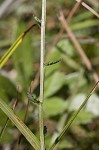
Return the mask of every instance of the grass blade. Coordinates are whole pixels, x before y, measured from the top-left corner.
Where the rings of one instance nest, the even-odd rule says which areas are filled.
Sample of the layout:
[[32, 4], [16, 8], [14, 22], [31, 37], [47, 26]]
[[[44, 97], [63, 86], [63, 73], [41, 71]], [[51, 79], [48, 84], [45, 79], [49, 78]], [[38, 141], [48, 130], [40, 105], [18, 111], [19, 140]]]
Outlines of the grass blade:
[[9, 119], [8, 116], [3, 127], [0, 133], [0, 139], [1, 139], [4, 133], [8, 123]]
[[4, 101], [4, 99], [3, 101], [0, 97], [0, 107], [2, 110], [9, 118], [20, 131], [25, 137], [35, 150], [40, 150], [40, 145], [39, 141], [36, 136], [32, 133], [28, 127], [15, 115], [13, 111]]
[[61, 133], [60, 134], [56, 139], [52, 146], [51, 146], [50, 150], [53, 150], [57, 144], [58, 144], [60, 140], [64, 135], [67, 131], [72, 123], [75, 119], [81, 110], [87, 102], [88, 100], [95, 90], [99, 83], [99, 81], [98, 81], [92, 90], [88, 95], [77, 111], [74, 113], [68, 122], [65, 126]]

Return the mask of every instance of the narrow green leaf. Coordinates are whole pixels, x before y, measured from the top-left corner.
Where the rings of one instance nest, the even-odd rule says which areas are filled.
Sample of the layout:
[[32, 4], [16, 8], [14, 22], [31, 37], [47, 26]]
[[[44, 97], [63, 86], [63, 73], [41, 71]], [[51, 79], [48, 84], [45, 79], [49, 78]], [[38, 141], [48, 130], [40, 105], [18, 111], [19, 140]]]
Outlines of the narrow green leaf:
[[12, 110], [4, 101], [4, 99], [3, 101], [0, 97], [0, 107], [2, 110], [9, 118], [20, 131], [25, 137], [35, 150], [40, 150], [40, 145], [39, 141], [36, 136], [32, 133], [28, 127], [16, 116]]
[[65, 126], [61, 133], [60, 134], [56, 139], [52, 146], [51, 146], [50, 150], [53, 150], [57, 144], [58, 144], [60, 140], [64, 135], [69, 128], [70, 126], [73, 122], [81, 110], [85, 105], [89, 99], [91, 95], [92, 95], [99, 83], [99, 81], [98, 81], [92, 90], [88, 95], [77, 111], [74, 112], [74, 113], [68, 122]]

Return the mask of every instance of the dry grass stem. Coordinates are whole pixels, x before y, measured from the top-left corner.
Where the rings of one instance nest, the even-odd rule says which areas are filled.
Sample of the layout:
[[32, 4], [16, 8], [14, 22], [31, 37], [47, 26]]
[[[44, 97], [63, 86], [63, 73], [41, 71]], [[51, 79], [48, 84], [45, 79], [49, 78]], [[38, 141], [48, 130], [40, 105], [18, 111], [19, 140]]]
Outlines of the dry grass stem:
[[81, 2], [77, 2], [72, 9], [69, 14], [67, 18], [67, 20], [69, 23], [75, 13], [78, 9], [82, 1], [82, 0], [79, 1]]
[[[91, 12], [97, 17], [99, 18], [99, 14], [88, 5], [84, 2], [81, 2], [82, 7], [83, 6]], [[80, 2], [80, 0], [75, 0], [78, 2]]]
[[81, 46], [77, 40], [75, 36], [71, 30], [64, 16], [62, 11], [61, 10], [59, 19], [65, 30], [67, 32], [70, 39], [74, 45], [77, 51], [81, 57], [85, 64], [88, 70], [90, 70], [92, 72], [94, 80], [97, 82], [99, 81], [99, 79], [98, 75], [93, 68], [90, 61], [84, 52], [84, 51]]
[[[73, 7], [69, 14], [68, 13], [67, 21], [70, 22], [72, 18], [78, 9], [80, 5], [80, 3], [78, 1]], [[56, 35], [54, 39], [53, 44], [52, 44], [50, 49], [52, 49], [56, 44], [62, 36], [62, 35], [64, 31], [64, 30], [65, 29], [61, 28], [57, 35]], [[79, 0], [81, 1], [83, 0]]]

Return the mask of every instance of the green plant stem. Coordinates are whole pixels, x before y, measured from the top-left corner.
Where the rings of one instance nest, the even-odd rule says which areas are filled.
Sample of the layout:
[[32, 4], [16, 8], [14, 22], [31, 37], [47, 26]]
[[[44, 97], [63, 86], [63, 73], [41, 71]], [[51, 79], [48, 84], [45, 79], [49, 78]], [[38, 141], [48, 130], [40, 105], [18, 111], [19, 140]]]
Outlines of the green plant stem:
[[88, 95], [77, 111], [75, 112], [74, 113], [68, 122], [65, 126], [61, 133], [60, 134], [56, 139], [52, 146], [51, 146], [50, 150], [53, 150], [57, 144], [58, 144], [60, 140], [64, 135], [67, 131], [70, 126], [81, 110], [87, 102], [88, 100], [95, 90], [99, 82], [99, 81], [98, 81], [92, 90]]
[[44, 150], [45, 149], [44, 142], [44, 135], [43, 131], [44, 127], [43, 114], [43, 107], [44, 93], [44, 60], [45, 46], [45, 29], [46, 15], [46, 0], [42, 0], [42, 13], [41, 28], [41, 48], [40, 63], [40, 97], [39, 112], [39, 122], [40, 134], [40, 138], [41, 150]]

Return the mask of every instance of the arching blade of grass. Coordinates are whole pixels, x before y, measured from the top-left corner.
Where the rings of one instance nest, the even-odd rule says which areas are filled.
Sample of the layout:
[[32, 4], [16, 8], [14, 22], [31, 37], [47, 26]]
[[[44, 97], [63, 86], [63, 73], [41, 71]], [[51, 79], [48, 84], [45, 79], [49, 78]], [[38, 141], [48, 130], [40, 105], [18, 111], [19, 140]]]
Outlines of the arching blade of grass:
[[26, 31], [21, 34], [18, 38], [8, 50], [1, 59], [0, 62], [0, 70], [6, 62], [12, 54], [21, 43], [23, 40], [25, 36], [33, 27], [37, 25], [38, 24], [33, 24], [33, 25], [29, 27]]
[[0, 97], [0, 107], [2, 110], [9, 118], [20, 131], [25, 137], [35, 150], [40, 150], [40, 145], [39, 141], [36, 136], [32, 133], [28, 127], [15, 115], [13, 111], [4, 101], [4, 99], [3, 101]]
[[53, 150], [55, 147], [59, 142], [64, 135], [67, 131], [72, 123], [75, 119], [81, 110], [87, 102], [89, 99], [91, 95], [92, 95], [99, 83], [99, 80], [94, 87], [88, 95], [84, 101], [76, 112], [74, 112], [74, 113], [68, 122], [65, 126], [61, 133], [60, 134], [56, 139], [52, 146], [51, 146], [50, 150]]
[[0, 132], [0, 139], [1, 139], [4, 133], [8, 123], [9, 119], [8, 116], [3, 127], [1, 131]]

